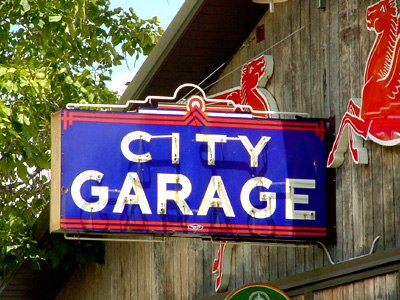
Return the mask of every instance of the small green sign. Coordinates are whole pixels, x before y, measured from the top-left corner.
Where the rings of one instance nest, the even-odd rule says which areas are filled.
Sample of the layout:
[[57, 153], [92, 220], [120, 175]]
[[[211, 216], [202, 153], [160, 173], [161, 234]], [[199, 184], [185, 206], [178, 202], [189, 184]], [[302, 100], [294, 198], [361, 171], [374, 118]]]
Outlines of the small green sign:
[[284, 292], [278, 288], [267, 284], [261, 283], [253, 283], [255, 284], [250, 284], [242, 286], [236, 289], [229, 294], [224, 300], [290, 300], [289, 296]]

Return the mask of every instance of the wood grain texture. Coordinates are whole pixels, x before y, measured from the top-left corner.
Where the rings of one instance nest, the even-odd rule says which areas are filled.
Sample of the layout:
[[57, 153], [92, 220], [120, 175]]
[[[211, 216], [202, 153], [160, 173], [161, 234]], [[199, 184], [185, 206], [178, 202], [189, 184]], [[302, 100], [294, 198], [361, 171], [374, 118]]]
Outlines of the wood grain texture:
[[60, 221], [61, 193], [61, 113], [59, 112], [52, 115], [51, 120], [51, 168], [52, 172], [51, 185], [50, 215], [50, 232], [52, 232], [60, 229]]
[[396, 286], [399, 274], [395, 273], [388, 273], [390, 274], [375, 277], [368, 279], [354, 282], [354, 283], [344, 285], [315, 292], [313, 296], [314, 300], [325, 300], [329, 299], [336, 300], [346, 299], [363, 300], [388, 299], [392, 300], [397, 299], [399, 295]]

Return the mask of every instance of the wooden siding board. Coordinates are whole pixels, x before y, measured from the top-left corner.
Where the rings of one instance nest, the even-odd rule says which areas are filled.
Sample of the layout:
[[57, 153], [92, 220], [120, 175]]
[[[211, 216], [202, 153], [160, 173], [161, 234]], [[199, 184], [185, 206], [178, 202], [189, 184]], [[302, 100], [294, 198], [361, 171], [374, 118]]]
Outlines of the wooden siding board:
[[[370, 143], [372, 151], [371, 152], [371, 158], [370, 162], [372, 171], [372, 180], [373, 214], [373, 236], [381, 236], [383, 242], [385, 239], [383, 223], [384, 218], [383, 211], [383, 193], [382, 189], [383, 179], [383, 174], [384, 170], [379, 167], [383, 165], [382, 152], [382, 147], [374, 143]], [[384, 250], [384, 243], [381, 242], [377, 244], [377, 250]]]
[[385, 290], [386, 280], [384, 276], [379, 276], [374, 279], [375, 300], [376, 299], [386, 299], [385, 294]]
[[289, 37], [292, 31], [289, 5], [276, 5], [276, 9], [273, 15], [275, 21], [273, 25], [274, 41], [275, 46], [274, 53], [274, 59], [276, 62], [276, 70], [275, 74], [279, 83], [275, 88], [275, 97], [281, 99], [282, 106], [281, 111], [292, 111], [292, 86], [293, 84], [291, 64], [287, 62], [287, 58], [292, 58], [293, 56], [291, 52], [291, 38]]
[[300, 33], [302, 26], [301, 21], [300, 0], [295, 0], [291, 1], [290, 0], [291, 8], [290, 14], [291, 18], [291, 31], [292, 33], [297, 31], [297, 33], [291, 36], [290, 40], [291, 44], [291, 54], [290, 65], [292, 76], [292, 107], [293, 111], [300, 112], [304, 112], [302, 105], [302, 91], [300, 83], [303, 75], [304, 77], [303, 71], [300, 64], [301, 50], [301, 45]]
[[386, 284], [385, 288], [387, 295], [386, 295], [388, 300], [398, 300], [400, 295], [399, 294], [398, 285], [397, 287], [398, 281], [399, 273], [390, 273], [392, 274], [387, 274], [385, 280], [386, 278]]
[[322, 75], [321, 71], [322, 59], [321, 54], [323, 45], [321, 39], [321, 30], [325, 30], [325, 28], [321, 28], [322, 24], [321, 21], [320, 10], [314, 5], [310, 5], [309, 11], [310, 15], [310, 52], [311, 56], [309, 57], [311, 73], [310, 72], [311, 82], [311, 108], [310, 112], [313, 117], [321, 117], [322, 113], [321, 104], [322, 106], [321, 87], [321, 83]]
[[278, 268], [277, 278], [283, 278], [287, 276], [287, 265], [290, 263], [292, 263], [292, 261], [288, 262], [287, 249], [284, 247], [276, 247], [276, 248], [278, 255], [278, 260], [276, 261]]
[[[143, 288], [143, 298], [147, 297], [147, 295], [151, 295], [151, 291], [153, 287], [153, 284], [151, 274], [152, 268], [151, 251], [152, 244], [147, 242], [145, 243], [141, 243], [141, 249], [140, 256], [138, 256], [138, 264], [139, 266], [139, 262], [142, 258], [144, 264], [143, 266], [145, 269], [143, 273], [142, 272], [143, 276], [139, 282], [138, 286], [137, 287], [138, 291]], [[138, 270], [137, 274], [141, 274], [141, 270]]]
[[119, 274], [119, 264], [120, 264], [119, 260], [115, 259], [116, 256], [119, 251], [116, 250], [117, 246], [119, 249], [119, 243], [110, 243], [108, 248], [107, 251], [109, 255], [108, 257], [110, 260], [110, 286], [109, 284], [110, 294], [111, 298], [114, 298], [118, 296], [117, 292], [115, 291], [115, 287], [117, 287], [119, 282], [118, 278]]
[[400, 183], [399, 185], [400, 179], [400, 150], [399, 146], [394, 148], [393, 159], [394, 163], [393, 166], [394, 170], [393, 174], [394, 192], [394, 211], [395, 217], [394, 215], [395, 221], [394, 219], [395, 233], [395, 241], [396, 239], [395, 247], [400, 247], [400, 204], [399, 206], [400, 200]]
[[[343, 286], [339, 286], [334, 289], [336, 290], [335, 297], [337, 297], [338, 300], [345, 300], [348, 298], [344, 298], [344, 288]], [[332, 299], [335, 300], [337, 299]]]
[[164, 268], [160, 271], [164, 273], [165, 274], [163, 274], [165, 282], [165, 288], [164, 293], [165, 291], [164, 297], [167, 299], [173, 299], [175, 295], [173, 290], [174, 286], [175, 279], [173, 267], [173, 252], [175, 252], [175, 248], [174, 247], [173, 242], [171, 239], [167, 239], [164, 246], [166, 250], [165, 249], [164, 258]]
[[[360, 72], [361, 68], [360, 57], [360, 30], [359, 11], [360, 5], [358, 0], [350, 0], [348, 7], [348, 23], [347, 32], [350, 43], [349, 51], [350, 59], [350, 84], [349, 99], [359, 97], [361, 90], [362, 73]], [[353, 228], [353, 255], [358, 256], [363, 254], [365, 250], [365, 238], [363, 213], [362, 184], [362, 179], [361, 174], [362, 168], [350, 161], [351, 169], [351, 187], [352, 195], [352, 211], [348, 211], [351, 213]]]
[[297, 247], [296, 249], [295, 247], [295, 253], [296, 269], [296, 273], [303, 273], [305, 270], [305, 255], [306, 249], [301, 247]]
[[300, 33], [301, 41], [301, 55], [300, 60], [301, 68], [303, 71], [303, 75], [301, 79], [302, 97], [303, 107], [303, 111], [311, 113], [311, 105], [310, 101], [311, 97], [311, 87], [312, 83], [310, 78], [311, 68], [312, 53], [310, 53], [310, 39], [311, 41], [310, 16], [309, 12], [310, 10], [310, 1], [302, 1], [300, 9], [301, 13], [301, 23], [304, 28]]
[[368, 295], [370, 298], [370, 295], [375, 295], [374, 278], [370, 278], [365, 280], [364, 291], [365, 295]]
[[152, 277], [154, 281], [153, 286], [153, 291], [154, 299], [162, 299], [166, 293], [165, 289], [167, 288], [165, 280], [164, 272], [165, 268], [165, 247], [164, 243], [155, 243], [153, 246], [153, 250], [152, 257], [154, 269], [153, 270], [153, 275]]
[[[115, 248], [114, 256], [119, 256], [122, 258], [118, 260], [119, 264], [118, 269], [120, 273], [120, 277], [118, 278], [118, 282], [114, 283], [113, 290], [115, 296], [124, 299], [128, 300], [137, 295], [140, 295], [138, 287], [140, 283], [140, 268], [147, 267], [144, 265], [140, 265], [139, 258], [141, 254], [138, 250], [136, 246], [140, 246], [136, 243], [131, 243], [126, 245], [122, 242], [118, 244], [118, 248]], [[130, 266], [127, 268], [127, 264]]]
[[[325, 63], [324, 54], [324, 50], [326, 43], [325, 37], [328, 26], [325, 21], [325, 16], [324, 11], [320, 9], [314, 4], [310, 3], [309, 9], [310, 27], [310, 58], [309, 56], [311, 72], [310, 74], [311, 80], [311, 108], [310, 112], [312, 117], [322, 117], [324, 108], [323, 86]], [[324, 254], [322, 250], [318, 248], [314, 248], [313, 261], [314, 259], [314, 268], [318, 268], [324, 266]]]
[[[191, 280], [194, 285], [195, 296], [191, 297], [194, 299], [199, 299], [203, 298], [205, 294], [204, 293], [202, 281], [198, 279], [203, 277], [203, 256], [204, 242], [201, 240], [197, 240], [196, 243], [192, 244], [192, 252], [194, 251], [194, 266], [195, 272], [190, 274], [188, 275], [193, 276], [191, 274], [196, 274], [197, 276]], [[211, 278], [211, 284], [213, 285], [215, 281], [215, 275], [211, 275], [208, 277]], [[211, 269], [209, 272], [211, 273]]]
[[210, 241], [204, 241], [203, 246], [204, 244], [203, 265], [203, 275], [202, 284], [204, 296], [208, 296], [214, 294], [215, 289], [214, 286], [214, 278], [212, 275], [212, 267], [213, 261], [216, 256], [218, 249], [219, 245]]
[[374, 205], [372, 177], [372, 169], [366, 166], [363, 166], [361, 175], [362, 179], [362, 190], [363, 196], [362, 194], [363, 206], [363, 212], [362, 216], [364, 229], [365, 238], [365, 242], [367, 247], [371, 245], [373, 240], [375, 237], [373, 228], [374, 226], [374, 219], [373, 217]]
[[188, 278], [186, 278], [187, 282], [187, 299], [192, 299], [192, 295], [194, 295], [198, 294], [198, 292], [196, 288], [196, 281], [194, 277], [195, 273], [197, 276], [196, 269], [196, 263], [197, 265], [196, 256], [196, 246], [199, 246], [198, 241], [197, 239], [192, 241], [188, 241], [186, 247], [187, 247], [186, 251], [187, 251], [186, 255], [187, 273]]
[[252, 259], [251, 262], [251, 267], [252, 271], [250, 274], [250, 281], [248, 282], [254, 282], [258, 279], [262, 277], [261, 270], [261, 266], [260, 261], [261, 263], [261, 257], [260, 246], [256, 245], [249, 247], [248, 251], [248, 256], [249, 256], [255, 259]]
[[330, 116], [330, 101], [329, 92], [330, 86], [328, 77], [329, 67], [329, 56], [330, 40], [331, 38], [329, 34], [330, 30], [330, 14], [324, 9], [316, 9], [319, 13], [320, 17], [320, 29], [319, 31], [321, 60], [320, 69], [320, 97], [319, 101], [321, 106], [320, 117]]
[[265, 41], [263, 42], [265, 50], [268, 50], [264, 53], [268, 55], [272, 55], [272, 56], [274, 60], [274, 69], [272, 77], [269, 80], [269, 90], [274, 96], [277, 103], [278, 110], [282, 110], [282, 106], [281, 99], [279, 99], [276, 95], [275, 86], [276, 88], [276, 80], [275, 76], [281, 62], [277, 61], [274, 55], [275, 53], [275, 49], [274, 45], [275, 41], [275, 37], [273, 33], [274, 31], [274, 17], [271, 13], [267, 13], [264, 17], [265, 37]]
[[171, 274], [174, 281], [172, 285], [173, 289], [174, 299], [181, 300], [183, 299], [183, 293], [182, 278], [183, 276], [187, 276], [183, 263], [181, 259], [182, 254], [184, 245], [184, 241], [183, 240], [178, 242], [178, 239], [173, 239], [172, 248], [173, 249], [174, 249], [172, 257], [172, 261], [170, 262], [170, 266], [172, 271]]
[[278, 278], [278, 247], [276, 247], [270, 246], [269, 248], [268, 246], [269, 256], [269, 280], [273, 280]]
[[359, 282], [355, 282], [353, 286], [353, 299], [356, 300], [363, 300], [366, 298], [365, 291], [365, 282], [363, 281], [357, 281]]
[[[112, 250], [113, 260], [118, 262], [118, 266], [115, 266], [115, 263], [111, 263], [110, 272], [114, 272], [114, 269], [121, 272], [124, 270], [126, 274], [123, 278], [113, 278], [112, 286], [111, 284], [109, 289], [113, 292], [110, 297], [121, 297], [121, 299], [128, 299], [132, 296], [137, 294], [138, 269], [137, 264], [137, 250], [134, 243], [128, 243], [126, 244], [117, 242], [119, 243], [108, 243], [111, 245], [106, 249], [111, 248]], [[119, 274], [114, 274], [113, 277], [115, 277]], [[129, 290], [125, 292], [125, 289], [129, 289]], [[120, 259], [116, 259], [117, 256]]]
[[[300, 14], [301, 24], [303, 28], [300, 32], [301, 44], [301, 49], [300, 64], [303, 75], [301, 78], [301, 90], [302, 111], [312, 113], [312, 99], [313, 87], [312, 76], [313, 72], [312, 65], [312, 61], [314, 58], [315, 53], [312, 52], [312, 33], [314, 25], [312, 24], [311, 17], [311, 13], [312, 5], [310, 1], [300, 1]], [[310, 247], [305, 250], [305, 271], [310, 270], [314, 268], [315, 258], [314, 251], [315, 253], [315, 247]]]
[[341, 286], [331, 288], [318, 291], [314, 292], [314, 300], [330, 300], [328, 299], [337, 300], [345, 299], [364, 300], [369, 300], [382, 299], [393, 300], [398, 299], [398, 293], [394, 285], [396, 284], [397, 276], [399, 276], [395, 273], [390, 273], [392, 274], [383, 275], [368, 279], [359, 281]]
[[297, 260], [296, 259], [296, 249], [293, 247], [288, 247], [286, 250], [287, 258], [286, 275], [286, 276], [290, 276], [296, 274], [297, 272], [296, 267], [298, 264]]
[[252, 245], [246, 244], [244, 245], [243, 246], [243, 259], [241, 263], [242, 263], [243, 275], [243, 283], [245, 284], [253, 282], [253, 264], [251, 263], [255, 262], [255, 258], [253, 261], [252, 257], [251, 252]]
[[256, 30], [257, 26], [264, 26], [264, 35], [266, 35], [266, 28], [264, 24], [265, 24], [265, 20], [266, 16], [264, 15], [259, 22], [254, 30], [253, 30], [251, 38], [255, 44], [254, 51], [252, 54], [253, 57], [255, 57], [262, 54], [265, 54], [265, 49], [266, 51], [265, 44], [265, 39], [262, 41], [257, 42], [256, 35]]
[[385, 246], [385, 249], [389, 249], [395, 247], [395, 232], [396, 234], [395, 225], [395, 211], [393, 208], [397, 205], [394, 201], [394, 187], [397, 183], [393, 180], [394, 178], [394, 166], [395, 162], [393, 159], [393, 154], [396, 150], [391, 147], [385, 147], [384, 150], [385, 157], [383, 166], [382, 167], [385, 173], [383, 183], [383, 203], [384, 221], [383, 219], [385, 238], [384, 242]]
[[[340, 260], [347, 259], [354, 256], [353, 249], [353, 235], [352, 212], [351, 172], [352, 161], [348, 154], [346, 156], [345, 161], [337, 173], [337, 180], [341, 180], [341, 192], [337, 193], [337, 200], [341, 210], [338, 211], [338, 215], [342, 216], [342, 224], [338, 223], [338, 240], [342, 242], [341, 248], [342, 252]], [[341, 117], [344, 113], [349, 99], [350, 99], [350, 63], [350, 48], [352, 47], [348, 28], [348, 0], [341, 0], [339, 4], [339, 42], [340, 40], [339, 54], [340, 74], [339, 72], [340, 84], [340, 100], [338, 104], [340, 108], [338, 122], [339, 123]]]
[[[364, 221], [365, 251], [367, 251], [376, 235], [374, 231], [374, 207], [375, 203], [373, 191], [373, 177], [371, 163], [365, 166], [361, 166], [362, 189], [363, 213], [362, 217]], [[365, 66], [372, 44], [372, 38], [375, 34], [367, 31], [364, 14], [359, 17], [360, 27], [360, 75], [362, 75], [361, 79], [363, 80]], [[369, 4], [364, 1], [359, 1], [360, 9], [364, 12]], [[356, 96], [361, 99], [361, 88]], [[370, 148], [370, 143], [364, 143], [364, 147]], [[371, 159], [371, 149], [368, 149], [370, 155], [369, 159]]]
[[[178, 271], [180, 283], [180, 287], [181, 299], [189, 299], [189, 283], [191, 276], [188, 271], [189, 271], [189, 259], [190, 253], [188, 252], [189, 248], [188, 246], [189, 240], [189, 239], [182, 239], [180, 242], [180, 250], [179, 257], [177, 258], [180, 262], [180, 270]], [[211, 274], [210, 272], [210, 276], [211, 278]]]
[[[339, 5], [338, 1], [326, 1], [327, 6], [325, 14], [329, 14], [329, 30], [327, 34], [329, 37], [329, 45], [327, 50], [329, 55], [328, 76], [328, 96], [330, 104], [329, 111], [331, 112], [326, 116], [335, 116], [339, 119], [339, 105], [336, 105], [341, 101], [340, 96], [340, 75], [339, 54], [339, 22], [338, 18], [339, 12]], [[342, 220], [343, 212], [340, 205], [341, 197], [340, 198], [341, 192], [342, 182], [337, 176], [335, 180], [336, 186], [336, 208], [335, 206], [336, 214], [336, 225], [337, 229], [342, 229]], [[342, 242], [339, 238], [336, 242], [336, 247], [329, 245], [328, 249], [336, 259], [340, 259], [342, 255], [340, 251]], [[338, 124], [338, 119], [336, 122], [336, 127]]]
[[329, 14], [329, 30], [327, 34], [329, 37], [329, 44], [327, 50], [329, 54], [329, 63], [328, 76], [329, 80], [328, 89], [328, 93], [330, 101], [330, 107], [328, 116], [335, 116], [340, 117], [339, 105], [336, 105], [343, 99], [340, 99], [340, 93], [339, 70], [340, 72], [339, 63], [339, 22], [338, 18], [339, 12], [339, 5], [338, 1], [327, 1], [327, 8], [325, 13]]
[[236, 256], [235, 263], [235, 274], [234, 272], [235, 280], [235, 287], [241, 286], [241, 285], [245, 284], [244, 277], [244, 263], [243, 265], [244, 257], [244, 245], [237, 245], [235, 251], [235, 258]]
[[262, 272], [262, 277], [260, 277], [261, 280], [265, 282], [268, 282], [270, 277], [269, 276], [269, 269], [268, 265], [269, 257], [269, 251], [268, 247], [262, 246], [261, 245], [262, 254], [262, 258], [260, 263]]

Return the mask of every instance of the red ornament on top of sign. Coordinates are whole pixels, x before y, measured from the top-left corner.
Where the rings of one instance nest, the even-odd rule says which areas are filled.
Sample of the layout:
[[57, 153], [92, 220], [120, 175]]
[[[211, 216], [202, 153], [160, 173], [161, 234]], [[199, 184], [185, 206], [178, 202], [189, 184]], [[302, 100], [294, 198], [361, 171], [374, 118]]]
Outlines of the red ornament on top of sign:
[[341, 121], [337, 135], [327, 161], [328, 167], [338, 167], [343, 163], [345, 151], [349, 148], [354, 162], [364, 164], [368, 163], [367, 149], [363, 145], [363, 140], [369, 139], [381, 145], [390, 146], [400, 144], [400, 36], [400, 23], [397, 9], [396, 0], [381, 0], [367, 8], [366, 17], [367, 30], [375, 32], [377, 36], [369, 54], [365, 70], [363, 87], [361, 99], [350, 99], [347, 109]]
[[275, 100], [272, 94], [265, 88], [267, 83], [273, 72], [273, 60], [272, 56], [266, 55], [262, 55], [243, 66], [241, 73], [241, 79], [240, 86], [233, 88], [211, 96], [209, 98], [217, 99], [232, 100], [237, 104], [250, 105], [254, 111], [276, 111], [277, 108]]

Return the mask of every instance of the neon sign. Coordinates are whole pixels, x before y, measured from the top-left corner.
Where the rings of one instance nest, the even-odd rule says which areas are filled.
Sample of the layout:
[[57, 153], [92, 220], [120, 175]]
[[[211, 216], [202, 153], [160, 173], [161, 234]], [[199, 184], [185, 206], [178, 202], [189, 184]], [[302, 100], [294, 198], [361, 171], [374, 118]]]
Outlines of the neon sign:
[[58, 133], [53, 139], [53, 174], [54, 178], [52, 202], [56, 216], [52, 215], [51, 230], [67, 232], [129, 232], [142, 233], [241, 237], [308, 238], [327, 238], [325, 163], [326, 159], [326, 121], [311, 119], [294, 120], [258, 119], [247, 113], [230, 113], [216, 112], [205, 107], [201, 97], [194, 97], [186, 109], [141, 109], [138, 113], [126, 112], [104, 112], [73, 110], [63, 110], [53, 116], [53, 132]]

